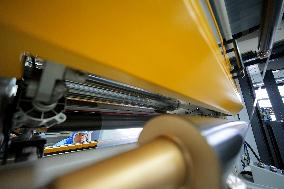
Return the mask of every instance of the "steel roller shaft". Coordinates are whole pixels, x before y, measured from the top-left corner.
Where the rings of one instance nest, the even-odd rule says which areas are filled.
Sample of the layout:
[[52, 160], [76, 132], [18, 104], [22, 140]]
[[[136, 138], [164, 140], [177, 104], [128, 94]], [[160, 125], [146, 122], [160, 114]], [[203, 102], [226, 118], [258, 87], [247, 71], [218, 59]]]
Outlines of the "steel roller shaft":
[[167, 188], [172, 189], [181, 187], [194, 189], [203, 188], [208, 188], [217, 189], [222, 188], [231, 163], [237, 155], [242, 145], [247, 128], [247, 124], [243, 122], [229, 122], [225, 120], [201, 117], [196, 117], [160, 116], [149, 121], [142, 132], [139, 139], [139, 146], [135, 149], [117, 156], [60, 177], [50, 184], [50, 188], [57, 189], [71, 189], [79, 187], [84, 189], [97, 188], [127, 188], [131, 189], [144, 188]]
[[114, 103], [122, 105], [126, 105], [131, 106], [149, 108], [154, 109], [160, 111], [171, 111], [176, 109], [179, 105], [178, 101], [162, 96], [155, 94], [150, 93], [141, 89], [139, 89], [126, 85], [118, 83], [95, 76], [90, 76], [86, 83], [78, 83], [71, 81], [65, 81], [66, 87], [67, 85], [68, 92], [66, 96], [68, 98], [75, 97], [84, 100], [95, 100], [103, 102]]
[[68, 113], [67, 115], [66, 113], [67, 119], [65, 122], [48, 128], [48, 132], [56, 132], [64, 130], [65, 131], [84, 131], [105, 130], [117, 129], [136, 128], [143, 128], [144, 124], [154, 116], [148, 115], [137, 115], [133, 116], [121, 115], [104, 115], [100, 114], [80, 113]]

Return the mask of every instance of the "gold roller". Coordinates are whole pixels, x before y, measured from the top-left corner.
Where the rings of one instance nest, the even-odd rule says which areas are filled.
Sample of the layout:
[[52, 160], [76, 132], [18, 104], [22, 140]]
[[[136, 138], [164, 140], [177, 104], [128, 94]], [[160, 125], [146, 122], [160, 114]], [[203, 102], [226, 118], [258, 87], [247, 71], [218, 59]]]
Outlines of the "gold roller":
[[116, 157], [110, 160], [103, 161], [96, 166], [91, 166], [79, 171], [75, 173], [72, 173], [56, 181], [51, 188], [66, 189], [78, 189], [76, 188], [87, 189], [99, 188], [108, 189], [124, 189], [131, 188], [135, 189], [152, 188], [156, 189], [161, 188], [174, 189], [184, 184], [186, 173], [186, 164], [182, 152], [174, 142], [165, 138], [160, 138], [153, 141], [134, 150]]
[[[95, 164], [60, 177], [50, 184], [48, 188], [57, 189], [73, 189], [77, 188], [86, 189], [96, 188], [113, 189], [151, 189], [149, 188], [162, 189], [186, 188], [195, 189], [218, 189], [222, 188], [224, 175], [227, 172], [223, 168], [222, 164], [227, 164], [238, 154], [248, 126], [243, 122], [229, 122], [219, 119], [200, 117], [185, 117], [171, 116], [167, 115], [158, 117], [151, 120], [147, 123], [139, 137], [139, 147], [133, 150]], [[220, 150], [220, 144], [222, 144], [222, 150]], [[225, 134], [221, 138], [220, 134]], [[229, 155], [226, 153], [230, 151]]]

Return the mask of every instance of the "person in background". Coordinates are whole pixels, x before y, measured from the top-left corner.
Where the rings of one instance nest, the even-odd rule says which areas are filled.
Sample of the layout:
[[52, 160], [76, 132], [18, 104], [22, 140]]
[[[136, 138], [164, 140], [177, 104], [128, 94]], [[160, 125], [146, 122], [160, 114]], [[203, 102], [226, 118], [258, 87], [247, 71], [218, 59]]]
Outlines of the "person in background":
[[59, 146], [63, 145], [72, 144], [81, 143], [81, 144], [89, 141], [89, 133], [87, 132], [72, 132], [70, 136], [67, 138], [60, 141], [53, 145], [55, 146]]

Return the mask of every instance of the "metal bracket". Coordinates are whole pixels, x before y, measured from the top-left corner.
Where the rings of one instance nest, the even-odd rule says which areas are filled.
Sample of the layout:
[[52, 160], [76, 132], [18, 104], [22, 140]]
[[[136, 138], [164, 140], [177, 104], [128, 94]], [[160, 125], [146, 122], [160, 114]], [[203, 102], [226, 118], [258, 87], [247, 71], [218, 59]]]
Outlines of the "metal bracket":
[[54, 90], [57, 80], [62, 80], [66, 69], [64, 65], [51, 63], [52, 62], [47, 62], [44, 69], [40, 80], [35, 98], [35, 101], [41, 101], [39, 102], [49, 103], [52, 101], [51, 97], [53, 96]]

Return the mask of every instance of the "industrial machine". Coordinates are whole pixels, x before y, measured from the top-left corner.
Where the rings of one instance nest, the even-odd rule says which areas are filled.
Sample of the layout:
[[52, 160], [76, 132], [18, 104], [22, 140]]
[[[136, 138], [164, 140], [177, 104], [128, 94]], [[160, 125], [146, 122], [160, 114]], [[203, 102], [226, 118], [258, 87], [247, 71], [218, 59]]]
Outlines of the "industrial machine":
[[[226, 121], [226, 116], [238, 113], [243, 107], [239, 93], [232, 73], [242, 76], [244, 69], [237, 45], [233, 42], [236, 59], [234, 65], [229, 59], [224, 38], [221, 33], [213, 10], [209, 1], [188, 1], [178, 0], [160, 1], [156, 0], [142, 1], [125, 0], [121, 1], [39, 1], [1, 0], [0, 5], [0, 138], [1, 151], [0, 184], [1, 188], [135, 188], [226, 188], [226, 178], [232, 170], [232, 165], [243, 143], [247, 128], [247, 123], [240, 121]], [[44, 134], [49, 132], [109, 130], [124, 128], [143, 128], [137, 144], [105, 149], [95, 149], [99, 141], [55, 147], [47, 147]], [[259, 56], [268, 57], [269, 51], [261, 52]]]

